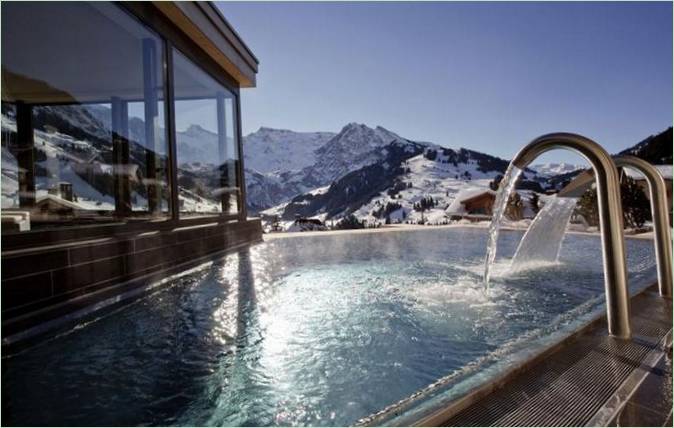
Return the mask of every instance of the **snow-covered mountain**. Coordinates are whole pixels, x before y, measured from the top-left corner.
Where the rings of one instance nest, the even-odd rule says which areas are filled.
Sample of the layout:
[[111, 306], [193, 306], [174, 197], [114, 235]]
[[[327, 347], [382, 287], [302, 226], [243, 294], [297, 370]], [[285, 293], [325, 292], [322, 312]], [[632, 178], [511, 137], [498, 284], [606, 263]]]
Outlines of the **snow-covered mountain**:
[[[657, 134], [649, 136], [640, 142], [624, 150], [620, 151], [617, 155], [624, 155], [626, 154], [638, 157], [654, 165], [660, 166], [672, 164], [672, 134], [672, 126]], [[542, 168], [538, 165], [533, 165], [532, 169], [537, 170], [540, 175], [546, 178], [548, 188], [558, 190], [562, 188], [581, 172], [590, 167], [587, 165], [571, 165], [566, 167], [567, 171], [560, 168], [555, 171], [554, 165], [559, 164], [547, 164]], [[671, 175], [671, 167], [665, 167], [661, 168]]]
[[[109, 107], [98, 105], [64, 105], [60, 106], [42, 106], [35, 109], [33, 123], [35, 127], [36, 164], [35, 169], [37, 199], [44, 198], [61, 182], [71, 183], [75, 198], [74, 205], [83, 210], [114, 210], [114, 184], [112, 150], [111, 112]], [[209, 197], [207, 184], [214, 180], [216, 165], [209, 162], [217, 157], [217, 135], [194, 124], [183, 132], [177, 132], [177, 141], [181, 155], [178, 178], [180, 192], [179, 197], [184, 210], [197, 209], [201, 211], [217, 211], [220, 203], [217, 197]], [[3, 103], [2, 118], [3, 145], [2, 150], [2, 208], [18, 207], [18, 190], [16, 154], [10, 142], [16, 138], [16, 127], [13, 109]], [[129, 153], [131, 164], [138, 167], [129, 169], [133, 209], [147, 209], [145, 166], [147, 149], [144, 140], [144, 124], [142, 119], [133, 116], [129, 121]], [[157, 155], [157, 168], [166, 169], [166, 154], [159, 151]], [[197, 195], [194, 190], [199, 183], [207, 186]], [[158, 135], [160, 147], [164, 141], [161, 130]], [[160, 176], [158, 183], [168, 186], [167, 181]], [[191, 184], [191, 190], [182, 185], [187, 182]]]
[[673, 135], [672, 126], [667, 129], [655, 135], [652, 135], [633, 146], [620, 152], [619, 154], [629, 154], [645, 160], [655, 165], [661, 165], [672, 164], [672, 145]]
[[[461, 207], [458, 201], [477, 192], [488, 191], [491, 182], [506, 170], [509, 161], [467, 149], [450, 149], [431, 143], [410, 140], [382, 127], [373, 128], [357, 123], [349, 123], [338, 132], [298, 132], [263, 127], [244, 138], [244, 163], [248, 206], [251, 214], [276, 215], [290, 223], [296, 215], [336, 220], [350, 214], [369, 221], [399, 220], [443, 222]], [[71, 182], [78, 203], [82, 209], [109, 210], [114, 206], [113, 190], [110, 110], [103, 106], [59, 106], [38, 108], [34, 117], [36, 150], [36, 177], [38, 197], [45, 197], [59, 181]], [[211, 197], [208, 189], [219, 186], [216, 178], [221, 175], [211, 160], [217, 158], [217, 134], [194, 124], [176, 135], [180, 154], [178, 183], [182, 208], [216, 212], [220, 201]], [[16, 128], [13, 113], [3, 105], [2, 120], [3, 141], [2, 156], [2, 207], [12, 207], [18, 204], [18, 167], [13, 149], [4, 142], [15, 139]], [[539, 164], [525, 171], [518, 185], [521, 195], [551, 187], [559, 188], [583, 167], [563, 163], [559, 164]], [[144, 168], [146, 152], [143, 121], [139, 118], [129, 118], [131, 163], [140, 166], [132, 172], [132, 197], [136, 208], [145, 206]], [[659, 160], [671, 157], [671, 129], [646, 140], [631, 149], [631, 153], [650, 154]], [[166, 156], [159, 153], [159, 164], [167, 162]]]
[[213, 163], [213, 159], [219, 159], [219, 153], [218, 138], [217, 134], [206, 129], [198, 125], [192, 124], [184, 131], [176, 133], [177, 150], [179, 154], [179, 164], [199, 162], [202, 163]]
[[317, 160], [316, 151], [320, 148], [336, 134], [329, 132], [300, 132], [262, 127], [257, 131], [248, 135], [244, 139], [244, 162], [247, 168], [262, 174], [279, 172], [296, 171], [315, 164]]
[[[244, 161], [247, 190], [247, 202], [250, 210], [254, 213], [285, 202], [296, 196], [330, 184], [335, 180], [352, 171], [384, 159], [388, 154], [386, 147], [392, 143], [409, 144], [407, 140], [381, 127], [370, 128], [363, 124], [349, 123], [337, 134], [323, 133], [295, 133], [291, 131], [266, 128], [244, 137]], [[270, 148], [274, 141], [280, 141], [284, 150]], [[288, 158], [294, 159], [291, 163]]]
[[546, 177], [551, 177], [559, 175], [573, 172], [587, 168], [587, 165], [576, 165], [568, 163], [549, 163], [537, 164], [529, 167], [536, 172], [539, 176]]
[[[89, 135], [90, 141], [83, 141], [76, 137], [53, 130], [48, 131], [37, 129], [34, 134], [36, 150], [35, 181], [37, 200], [47, 197], [49, 190], [54, 188], [61, 181], [71, 183], [75, 197], [73, 203], [83, 210], [114, 210], [114, 200], [111, 195], [102, 191], [106, 186], [107, 181], [112, 182], [112, 167], [107, 161], [109, 153], [103, 148], [101, 141], [97, 139], [105, 131], [98, 130], [95, 135], [86, 133], [98, 124], [86, 112], [68, 108], [60, 118], [62, 126], [72, 120], [82, 120], [84, 125], [78, 137], [84, 134]], [[19, 201], [19, 193], [18, 174], [20, 170], [16, 156], [5, 143], [13, 139], [16, 132], [15, 116], [8, 112], [3, 112], [2, 119], [3, 144], [2, 151], [2, 209], [18, 207]], [[38, 124], [44, 117], [52, 114], [52, 108], [38, 109], [35, 120]], [[96, 183], [87, 181], [84, 177], [95, 170], [97, 177]], [[142, 199], [142, 195], [133, 192], [131, 198]]]
[[[423, 219], [432, 222], [444, 221], [451, 214], [447, 211], [459, 195], [466, 191], [485, 191], [489, 189], [489, 183], [506, 170], [508, 161], [485, 154], [465, 149], [449, 149], [430, 143], [411, 141], [383, 128], [370, 128], [364, 125], [349, 124], [323, 148], [319, 149], [316, 169], [328, 170], [327, 165], [334, 165], [336, 171], [348, 170], [347, 173], [266, 210], [261, 211], [263, 215], [278, 216], [282, 221], [291, 222], [296, 216], [317, 217], [323, 220], [336, 219], [352, 214], [361, 219], [383, 222], [387, 217], [393, 221], [405, 220], [416, 222]], [[523, 188], [542, 190], [540, 183], [542, 179], [528, 169], [519, 185]], [[343, 156], [356, 150], [360, 157], [350, 163], [356, 167], [349, 170]]]
[[325, 184], [342, 176], [347, 172], [383, 159], [388, 153], [383, 149], [392, 143], [407, 144], [407, 140], [381, 127], [370, 128], [365, 125], [356, 123], [349, 123], [335, 136], [317, 150], [317, 162], [312, 166], [308, 168], [308, 175]]

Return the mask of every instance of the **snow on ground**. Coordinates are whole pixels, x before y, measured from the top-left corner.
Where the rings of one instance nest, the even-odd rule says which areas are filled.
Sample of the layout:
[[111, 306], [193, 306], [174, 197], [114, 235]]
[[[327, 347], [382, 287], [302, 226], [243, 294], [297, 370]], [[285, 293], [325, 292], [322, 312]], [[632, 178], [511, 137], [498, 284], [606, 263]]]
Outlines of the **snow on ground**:
[[187, 189], [180, 187], [179, 198], [181, 206], [181, 211], [195, 213], [217, 213], [221, 211], [221, 207], [220, 203], [209, 199], [203, 198], [192, 192]]
[[104, 195], [79, 176], [73, 169], [73, 164], [62, 161], [58, 161], [58, 177], [56, 180], [41, 176], [36, 176], [36, 199], [46, 195], [49, 189], [54, 186], [55, 182], [67, 182], [72, 184], [73, 192], [77, 199], [76, 203], [81, 209], [90, 210], [114, 210], [115, 203], [112, 195]]
[[288, 130], [266, 128], [262, 127], [257, 131], [244, 137], [244, 159], [246, 167], [262, 173], [298, 170], [316, 164], [316, 150], [337, 134], [326, 132], [296, 132]]
[[[469, 159], [468, 163], [455, 165], [449, 162], [448, 157], [439, 152], [435, 160], [430, 160], [422, 154], [409, 159], [401, 165], [408, 170], [400, 179], [400, 190], [394, 194], [389, 194], [391, 188], [383, 191], [352, 214], [369, 225], [385, 224], [386, 216], [376, 217], [375, 211], [383, 212], [387, 204], [399, 204], [400, 208], [392, 210], [388, 216], [392, 224], [443, 224], [449, 222], [452, 215], [466, 214], [460, 201], [483, 192], [494, 192], [489, 189], [489, 184], [498, 173], [494, 171], [487, 173], [479, 171], [477, 162]], [[534, 216], [529, 201], [534, 192], [525, 190], [518, 191], [523, 200], [524, 215], [531, 218]], [[287, 202], [261, 212], [263, 216], [281, 216], [287, 205]], [[431, 197], [436, 205], [422, 212], [414, 209], [415, 204]], [[308, 192], [314, 195], [326, 193], [330, 186], [324, 186]], [[289, 221], [278, 224], [286, 231], [294, 222]], [[326, 213], [315, 217], [325, 222]], [[546, 198], [545, 194], [540, 196], [542, 202]]]
[[383, 192], [353, 214], [357, 217], [373, 223], [382, 223], [386, 220], [375, 218], [371, 212], [389, 203], [401, 203], [402, 208], [391, 213], [390, 218], [393, 223], [399, 223], [406, 222], [417, 223], [422, 220], [422, 213], [414, 210], [414, 204], [425, 198], [431, 197], [437, 202], [437, 206], [423, 212], [423, 220], [430, 224], [439, 224], [448, 220], [447, 209], [454, 202], [461, 191], [470, 190], [481, 192], [489, 189], [489, 183], [497, 173], [492, 172], [487, 174], [478, 171], [475, 161], [455, 166], [451, 163], [442, 163], [447, 160], [440, 152], [435, 160], [430, 160], [422, 155], [415, 156], [407, 161], [405, 166], [409, 168], [409, 172], [402, 177], [403, 182], [411, 186], [400, 191], [394, 198]]
[[[442, 224], [450, 220], [450, 216], [466, 214], [461, 201], [477, 195], [483, 192], [494, 192], [489, 188], [489, 184], [498, 173], [494, 172], [485, 173], [478, 170], [478, 164], [472, 159], [466, 164], [459, 164], [455, 167], [452, 163], [446, 162], [446, 157], [439, 152], [436, 160], [430, 160], [422, 155], [415, 156], [407, 161], [406, 165], [410, 172], [404, 175], [403, 182], [412, 186], [402, 190], [394, 197], [389, 196], [387, 192], [383, 192], [355, 212], [355, 216], [369, 223], [384, 223], [385, 218], [377, 218], [372, 215], [373, 211], [390, 203], [397, 203], [403, 206], [389, 215], [392, 223], [409, 223], [416, 224], [422, 222], [429, 224]], [[534, 192], [529, 190], [517, 190], [523, 201], [523, 215], [527, 218], [533, 218], [535, 215], [529, 202]], [[437, 206], [423, 212], [414, 210], [414, 204], [429, 196], [437, 202]], [[539, 193], [541, 203], [549, 197]]]
[[285, 202], [287, 203], [283, 203], [276, 206], [260, 212], [261, 216], [277, 216], [281, 217], [286, 207], [289, 203], [290, 202]]
[[2, 155], [1, 162], [2, 178], [1, 182], [2, 194], [2, 208], [10, 208], [18, 205], [18, 163], [16, 158], [4, 147], [2, 147]]
[[327, 186], [320, 187], [307, 192], [314, 196], [324, 194], [329, 190], [330, 186], [331, 185], [325, 185]]
[[538, 164], [528, 167], [537, 172], [537, 174], [543, 177], [551, 177], [587, 168], [587, 165], [579, 165], [562, 162], [563, 163], [548, 163]]
[[[36, 163], [41, 167], [49, 172], [52, 176], [36, 175], [36, 199], [47, 197], [48, 190], [60, 182], [70, 182], [73, 187], [73, 192], [77, 199], [74, 203], [81, 209], [88, 210], [114, 210], [114, 198], [110, 195], [103, 195], [75, 172], [72, 167], [84, 165], [85, 160], [70, 153], [66, 148], [77, 147], [91, 150], [91, 145], [85, 141], [77, 140], [68, 135], [57, 132], [47, 132], [36, 130], [34, 134], [35, 145], [38, 150], [45, 154], [46, 159]], [[2, 147], [2, 208], [13, 208], [18, 207], [18, 164], [16, 159], [6, 147]], [[2, 121], [3, 132], [15, 130], [14, 120], [3, 114]], [[110, 166], [101, 164], [100, 173], [109, 174], [113, 173]]]
[[[673, 165], [654, 165], [655, 168], [662, 174], [663, 178], [671, 180], [673, 175]], [[643, 175], [638, 171], [632, 168], [624, 168], [625, 173], [630, 177], [634, 179], [644, 179]]]
[[492, 190], [488, 187], [486, 188], [483, 186], [465, 185], [458, 193], [457, 191], [455, 198], [446, 210], [447, 214], [452, 215], [462, 215], [467, 213], [461, 201], [474, 197], [482, 193], [487, 192], [496, 195], [496, 192]]
[[[78, 140], [69, 135], [54, 131], [50, 132], [35, 130], [34, 137], [36, 148], [45, 155], [45, 159], [36, 163], [42, 168], [48, 172], [50, 176], [36, 175], [36, 199], [47, 197], [49, 189], [61, 182], [71, 182], [76, 199], [73, 203], [83, 210], [110, 211], [114, 210], [114, 197], [110, 195], [104, 195], [76, 172], [76, 168], [83, 168], [88, 162], [96, 168], [96, 174], [112, 175], [113, 171], [112, 165], [100, 162], [100, 152], [87, 141]], [[2, 146], [2, 192], [1, 205], [3, 209], [18, 207], [18, 162], [7, 147]], [[186, 190], [181, 188], [180, 197], [188, 210], [197, 210], [205, 212], [217, 212], [220, 208], [219, 203], [202, 198]], [[2, 133], [16, 132], [16, 125], [14, 119], [6, 115], [2, 115]], [[147, 200], [134, 192], [136, 199], [134, 210], [147, 209]]]

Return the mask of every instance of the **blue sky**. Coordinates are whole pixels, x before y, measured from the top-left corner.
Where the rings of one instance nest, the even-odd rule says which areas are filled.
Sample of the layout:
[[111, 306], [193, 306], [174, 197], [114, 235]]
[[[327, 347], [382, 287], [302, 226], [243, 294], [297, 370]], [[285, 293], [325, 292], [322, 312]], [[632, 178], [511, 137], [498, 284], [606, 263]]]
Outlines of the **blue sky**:
[[[382, 126], [410, 139], [430, 141], [449, 147], [465, 147], [509, 158], [524, 144], [544, 132], [565, 131], [585, 134], [614, 153], [672, 125], [672, 3], [315, 3], [219, 2], [218, 7], [260, 60], [257, 88], [242, 90], [242, 119], [244, 135], [264, 126], [302, 131], [337, 131], [349, 121]], [[580, 158], [570, 152], [557, 152], [541, 160], [578, 162]]]

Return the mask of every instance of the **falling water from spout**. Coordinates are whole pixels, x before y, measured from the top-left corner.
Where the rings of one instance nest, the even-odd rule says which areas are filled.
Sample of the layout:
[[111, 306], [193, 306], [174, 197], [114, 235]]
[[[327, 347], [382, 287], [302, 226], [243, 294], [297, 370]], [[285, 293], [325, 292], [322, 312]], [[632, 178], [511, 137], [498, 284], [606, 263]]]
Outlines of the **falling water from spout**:
[[522, 171], [511, 163], [508, 167], [500, 183], [497, 195], [496, 196], [492, 212], [492, 219], [489, 227], [488, 236], [488, 241], [483, 280], [486, 287], [489, 287], [490, 271], [496, 256], [498, 236], [500, 227], [504, 217], [510, 195], [515, 186], [518, 179]]
[[576, 205], [576, 198], [553, 197], [544, 206], [534, 219], [521, 240], [512, 261], [511, 270], [518, 270], [525, 269], [533, 264], [552, 263], [557, 261], [567, 227]]

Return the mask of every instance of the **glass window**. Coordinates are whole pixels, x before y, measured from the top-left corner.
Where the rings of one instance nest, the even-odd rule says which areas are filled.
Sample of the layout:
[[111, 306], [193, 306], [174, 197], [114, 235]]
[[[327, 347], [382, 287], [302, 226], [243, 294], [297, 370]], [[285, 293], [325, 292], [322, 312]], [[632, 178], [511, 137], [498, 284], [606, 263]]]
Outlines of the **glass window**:
[[173, 51], [175, 109], [179, 199], [181, 213], [199, 215], [219, 213], [232, 214], [237, 213], [240, 189], [237, 172], [239, 155], [235, 96], [178, 51]]
[[2, 209], [15, 208], [19, 208], [19, 172], [16, 147], [16, 109], [14, 105], [2, 102], [1, 138], [2, 156], [0, 164], [2, 176], [1, 178], [2, 184]]
[[132, 217], [167, 217], [169, 209], [169, 187], [166, 132], [163, 97], [164, 83], [164, 45], [162, 39], [121, 8], [111, 3], [85, 2], [3, 3], [2, 20], [3, 33], [13, 35], [2, 39], [2, 191], [3, 225], [15, 230], [15, 219], [23, 219], [19, 230]]

